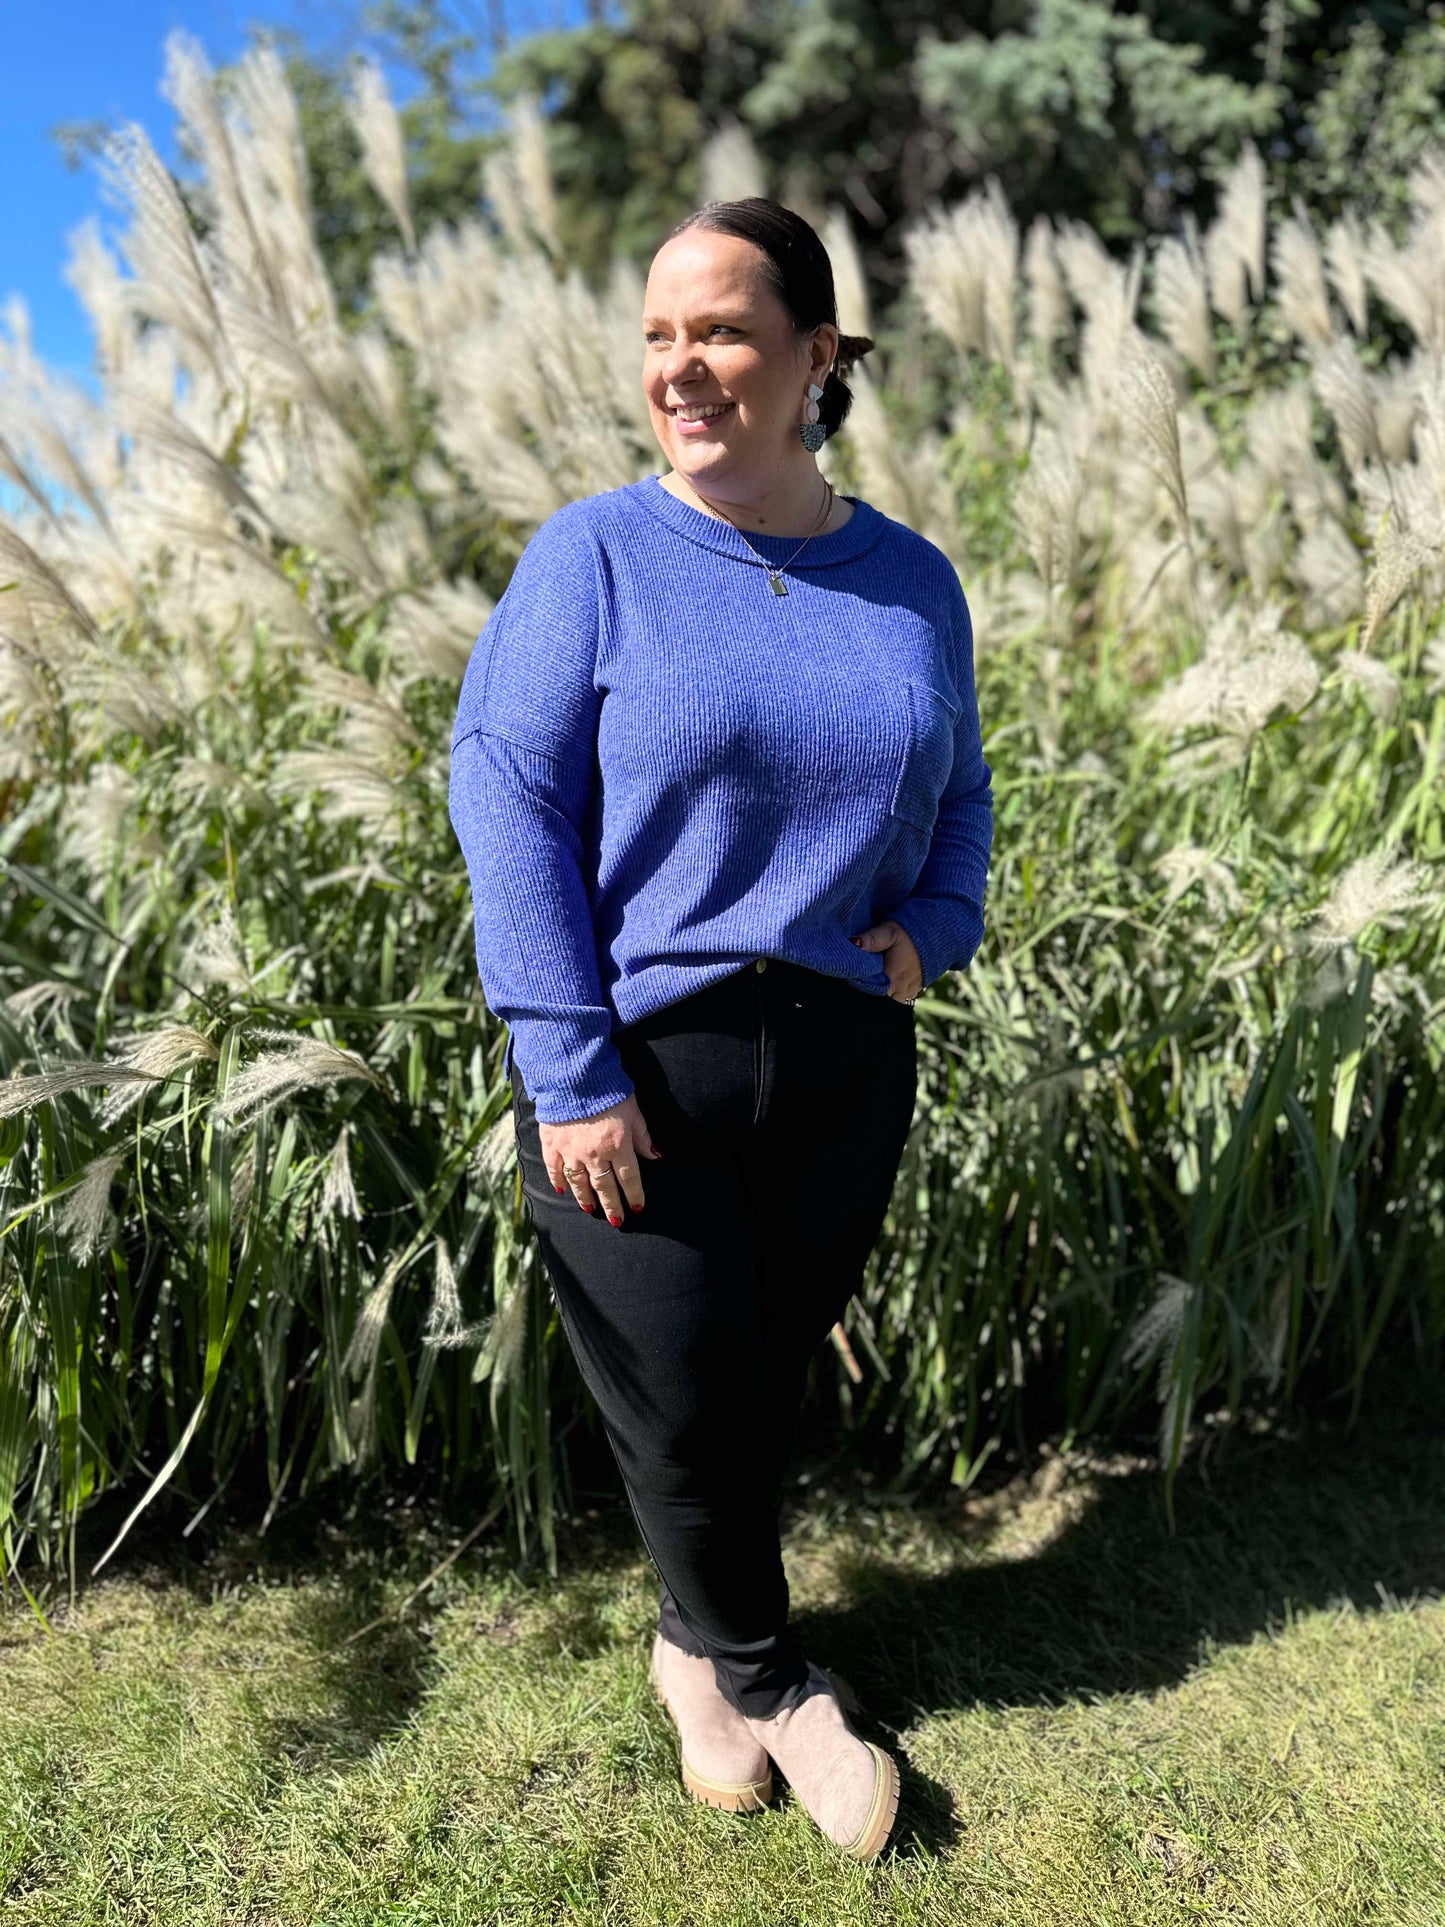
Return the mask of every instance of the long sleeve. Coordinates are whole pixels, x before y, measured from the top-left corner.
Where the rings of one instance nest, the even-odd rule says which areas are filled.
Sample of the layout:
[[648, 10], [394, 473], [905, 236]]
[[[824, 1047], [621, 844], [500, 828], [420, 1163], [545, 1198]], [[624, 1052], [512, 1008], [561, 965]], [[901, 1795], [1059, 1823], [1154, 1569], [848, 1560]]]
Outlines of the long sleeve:
[[610, 1038], [615, 1016], [602, 987], [584, 858], [594, 794], [599, 697], [594, 683], [601, 596], [595, 543], [574, 503], [551, 515], [534, 534], [475, 645], [464, 680], [452, 740], [448, 811], [468, 866], [473, 895], [478, 969], [489, 1008], [505, 1021], [540, 1122], [561, 1123], [592, 1115], [623, 1100], [635, 1089]]
[[983, 908], [993, 836], [991, 770], [984, 758], [975, 684], [972, 624], [964, 593], [954, 576], [950, 631], [955, 645], [954, 680], [961, 699], [951, 773], [941, 797], [928, 856], [908, 897], [888, 914], [909, 934], [919, 954], [925, 988], [949, 970], [966, 968], [985, 935]]

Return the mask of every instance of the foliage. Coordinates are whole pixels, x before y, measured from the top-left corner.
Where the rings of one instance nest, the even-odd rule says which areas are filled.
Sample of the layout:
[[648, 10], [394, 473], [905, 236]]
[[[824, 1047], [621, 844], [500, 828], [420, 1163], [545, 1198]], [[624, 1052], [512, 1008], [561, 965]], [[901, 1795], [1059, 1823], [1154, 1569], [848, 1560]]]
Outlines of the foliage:
[[708, 144], [740, 130], [757, 153], [763, 178], [812, 217], [828, 206], [847, 206], [875, 298], [892, 302], [907, 279], [900, 237], [937, 202], [955, 202], [992, 177], [1022, 230], [1039, 217], [1083, 222], [1114, 245], [1177, 232], [1184, 213], [1212, 214], [1215, 183], [1251, 141], [1269, 156], [1270, 183], [1282, 201], [1297, 193], [1314, 216], [1333, 219], [1347, 200], [1367, 215], [1402, 209], [1401, 181], [1436, 134], [1438, 90], [1429, 86], [1440, 29], [1427, 0], [1373, 0], [1345, 9], [1306, 0], [1268, 0], [1259, 4], [1037, 0], [1032, 6], [919, 3], [864, 8], [834, 0], [740, 5], [734, 0], [625, 0], [617, 18], [517, 42], [498, 62], [484, 92], [509, 103], [524, 95], [550, 103], [549, 148], [567, 257], [598, 277], [618, 254], [643, 262], [667, 228], [703, 199], [739, 192], [735, 169], [707, 162]]
[[[347, 107], [365, 174], [404, 239], [370, 261], [370, 316], [354, 326], [327, 273], [283, 63], [260, 48], [223, 91], [186, 40], [171, 43], [172, 88], [209, 175], [203, 233], [139, 128], [106, 150], [130, 213], [124, 274], [93, 229], [78, 234], [72, 272], [95, 322], [104, 392], [92, 403], [34, 360], [21, 322], [1, 351], [8, 475], [27, 503], [0, 531], [0, 782], [4, 791], [0, 1150], [0, 1519], [12, 1563], [26, 1545], [57, 1557], [98, 1495], [122, 1485], [137, 1510], [170, 1484], [201, 1506], [261, 1454], [275, 1507], [333, 1472], [424, 1464], [461, 1488], [484, 1465], [519, 1549], [555, 1557], [557, 1439], [578, 1401], [519, 1198], [497, 1030], [477, 995], [464, 867], [445, 820], [446, 748], [460, 671], [527, 532], [561, 502], [636, 478], [655, 455], [636, 371], [640, 279], [620, 260], [596, 289], [567, 265], [540, 113], [524, 105], [486, 171], [494, 216], [418, 233], [399, 122], [376, 78], [359, 77]], [[908, 288], [826, 469], [953, 556], [967, 585], [999, 820], [987, 939], [969, 973], [920, 1002], [925, 1093], [886, 1232], [848, 1323], [873, 1378], [849, 1399], [888, 1477], [972, 1482], [1002, 1439], [1112, 1428], [1154, 1413], [1171, 1477], [1200, 1417], [1264, 1396], [1358, 1394], [1389, 1342], [1437, 1360], [1445, 1317], [1441, 944], [1445, 378], [1445, 160], [1430, 152], [1412, 172], [1404, 236], [1342, 217], [1323, 235], [1271, 208], [1262, 160], [1248, 147], [1222, 183], [1217, 218], [1122, 264], [1076, 222], [1019, 229], [996, 183], [905, 228]], [[863, 323], [864, 275], [841, 209], [825, 225], [851, 329]]]

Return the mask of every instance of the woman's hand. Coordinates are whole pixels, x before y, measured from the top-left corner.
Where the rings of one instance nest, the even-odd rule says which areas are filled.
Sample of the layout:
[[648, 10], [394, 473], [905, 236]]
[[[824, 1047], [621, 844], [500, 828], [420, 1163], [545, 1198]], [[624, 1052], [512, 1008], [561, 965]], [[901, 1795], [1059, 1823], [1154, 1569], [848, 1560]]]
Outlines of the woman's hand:
[[[581, 1208], [590, 1213], [600, 1199], [612, 1224], [621, 1226], [623, 1195], [636, 1213], [642, 1211], [645, 1203], [637, 1157], [657, 1158], [663, 1154], [654, 1145], [634, 1093], [610, 1109], [574, 1122], [552, 1123], [537, 1121], [543, 1157], [555, 1189], [560, 1193], [570, 1186]], [[564, 1176], [564, 1164], [577, 1174], [570, 1179]]]
[[921, 961], [911, 938], [895, 921], [886, 919], [881, 923], [853, 936], [851, 940], [856, 946], [871, 952], [882, 952], [890, 986], [888, 995], [899, 1001], [909, 1001], [923, 989]]

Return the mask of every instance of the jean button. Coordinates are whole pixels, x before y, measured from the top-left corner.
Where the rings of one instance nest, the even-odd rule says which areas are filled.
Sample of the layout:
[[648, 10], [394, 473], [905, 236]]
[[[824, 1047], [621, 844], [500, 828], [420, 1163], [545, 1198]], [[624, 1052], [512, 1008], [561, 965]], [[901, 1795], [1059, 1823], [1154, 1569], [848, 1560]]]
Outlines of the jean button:
[[755, 970], [760, 973], [765, 971], [767, 967], [767, 958], [760, 958], [755, 961]]

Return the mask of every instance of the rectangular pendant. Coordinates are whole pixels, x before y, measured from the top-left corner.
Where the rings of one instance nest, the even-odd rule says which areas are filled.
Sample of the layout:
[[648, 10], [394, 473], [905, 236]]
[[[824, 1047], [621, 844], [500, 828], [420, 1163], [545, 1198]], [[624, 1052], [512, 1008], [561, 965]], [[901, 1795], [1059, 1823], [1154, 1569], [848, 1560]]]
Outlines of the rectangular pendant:
[[786, 585], [780, 576], [776, 574], [770, 574], [770, 580], [773, 591], [776, 595], [782, 596], [787, 595], [788, 591]]

